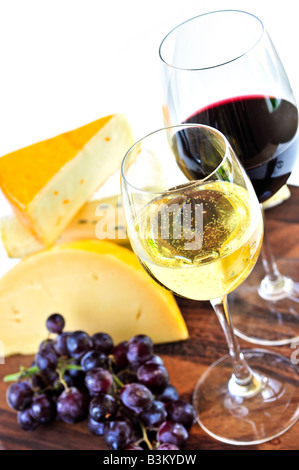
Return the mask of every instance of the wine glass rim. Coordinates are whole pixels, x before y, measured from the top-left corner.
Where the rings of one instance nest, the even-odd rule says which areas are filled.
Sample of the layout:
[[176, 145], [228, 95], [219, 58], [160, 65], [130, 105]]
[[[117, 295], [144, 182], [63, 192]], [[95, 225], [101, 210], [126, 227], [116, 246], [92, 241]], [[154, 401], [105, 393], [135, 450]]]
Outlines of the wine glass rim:
[[163, 195], [167, 190], [167, 193], [172, 193], [181, 190], [177, 187], [171, 188], [161, 191], [148, 190], [137, 187], [130, 182], [125, 175], [126, 171], [124, 168], [128, 157], [133, 149], [143, 141], [148, 138], [160, 132], [179, 128], [196, 128], [208, 130], [217, 135], [221, 138], [225, 145], [225, 151], [219, 164], [206, 176], [204, 178], [190, 181], [191, 182], [183, 187], [190, 188], [199, 184], [205, 183], [212, 175], [216, 173], [223, 164], [230, 154], [229, 149], [230, 149], [230, 145], [226, 137], [217, 129], [207, 125], [192, 123], [183, 123], [158, 129], [154, 131], [149, 133], [135, 142], [128, 150], [125, 155], [122, 161], [121, 168], [121, 176], [124, 181], [132, 188], [141, 193], [150, 193], [156, 195]]
[[[259, 44], [262, 38], [265, 33], [265, 28], [263, 23], [261, 19], [256, 15], [252, 13], [248, 12], [244, 10], [234, 9], [222, 9], [206, 12], [188, 19], [177, 25], [168, 32], [161, 42], [159, 48], [159, 56], [162, 62], [169, 67], [177, 70], [184, 71], [200, 71], [212, 69], [224, 66], [233, 62], [245, 56], [246, 55]], [[220, 13], [239, 13], [247, 15], [252, 17], [256, 19], [260, 24], [262, 28], [261, 33], [259, 37], [256, 42], [255, 42], [241, 54], [239, 54], [231, 59], [218, 64], [202, 67], [179, 67], [172, 64], [167, 61], [163, 58], [162, 51], [163, 46], [168, 38], [177, 30], [184, 25], [188, 23], [201, 17]]]

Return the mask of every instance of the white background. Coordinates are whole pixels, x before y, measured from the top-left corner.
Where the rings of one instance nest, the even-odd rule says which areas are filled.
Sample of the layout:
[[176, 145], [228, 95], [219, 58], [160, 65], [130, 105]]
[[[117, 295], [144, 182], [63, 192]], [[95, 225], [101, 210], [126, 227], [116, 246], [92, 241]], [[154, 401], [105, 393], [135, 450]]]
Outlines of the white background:
[[[160, 75], [158, 50], [160, 42], [170, 29], [186, 19], [204, 12], [219, 9], [243, 9], [255, 14], [262, 19], [281, 57], [298, 101], [299, 97], [299, 72], [298, 59], [299, 39], [298, 16], [299, 0], [138, 0], [0, 0], [0, 155], [85, 124], [104, 115], [117, 112], [124, 112], [130, 120], [136, 139], [162, 126]], [[289, 181], [299, 185], [299, 158], [298, 163]]]
[[[262, 19], [280, 55], [290, 79], [295, 95], [299, 98], [299, 76], [298, 59], [299, 39], [298, 16], [298, 0], [142, 0], [0, 0], [0, 155], [85, 124], [106, 114], [123, 111], [128, 117], [137, 139], [162, 126], [160, 76], [158, 49], [161, 41], [168, 31], [181, 22], [200, 13], [217, 9], [243, 9], [255, 14]], [[299, 162], [289, 182], [299, 184]]]
[[[77, 0], [0, 0], [0, 155], [80, 126], [107, 114], [122, 112], [127, 115], [137, 139], [158, 128], [163, 126], [161, 107], [160, 74], [158, 50], [160, 42], [171, 29], [183, 21], [204, 12], [220, 9], [243, 9], [255, 14], [261, 18], [273, 41], [289, 76], [295, 95], [299, 102], [299, 70], [298, 61], [299, 37], [298, 16], [299, 4], [297, 0]], [[289, 182], [299, 185], [299, 158]], [[13, 262], [6, 259], [0, 253], [1, 261], [0, 271], [4, 272]], [[0, 203], [0, 213], [5, 211], [3, 199]]]

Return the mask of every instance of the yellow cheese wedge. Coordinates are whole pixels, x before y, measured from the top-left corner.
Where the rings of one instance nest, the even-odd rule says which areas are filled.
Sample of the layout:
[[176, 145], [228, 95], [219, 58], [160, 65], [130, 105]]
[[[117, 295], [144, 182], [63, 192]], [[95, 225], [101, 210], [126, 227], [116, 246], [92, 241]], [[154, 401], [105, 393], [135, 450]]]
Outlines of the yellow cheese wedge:
[[54, 312], [61, 312], [66, 320], [66, 330], [81, 329], [91, 334], [101, 331], [109, 333], [116, 342], [126, 340], [136, 334], [148, 334], [156, 344], [186, 339], [188, 335], [185, 323], [172, 294], [154, 282], [141, 266], [136, 257], [130, 250], [109, 242], [93, 240], [75, 242], [57, 246], [30, 256], [19, 263], [0, 280], [0, 318], [1, 322], [0, 339], [4, 345], [6, 356], [16, 353], [29, 354], [35, 353], [39, 344], [46, 336], [45, 322], [48, 315]]
[[11, 204], [19, 220], [31, 230], [45, 246], [51, 245], [58, 237], [70, 222], [78, 211], [94, 192], [106, 179], [117, 171], [126, 152], [134, 141], [130, 127], [125, 117], [121, 114], [115, 114], [98, 120], [80, 128], [14, 152], [0, 158], [0, 189]]
[[[126, 225], [121, 196], [116, 195], [98, 200], [88, 201], [76, 215], [75, 217], [58, 238], [56, 243], [62, 243], [76, 240], [89, 239], [95, 238], [101, 240], [107, 239], [120, 244], [128, 245], [129, 242], [126, 231]], [[9, 257], [14, 258], [22, 258], [28, 255], [44, 249], [45, 247], [32, 232], [15, 217], [11, 216], [0, 220], [0, 230], [3, 245]]]
[[282, 186], [279, 191], [266, 201], [262, 203], [263, 208], [265, 209], [269, 209], [278, 205], [290, 198], [291, 194], [291, 193], [287, 185]]

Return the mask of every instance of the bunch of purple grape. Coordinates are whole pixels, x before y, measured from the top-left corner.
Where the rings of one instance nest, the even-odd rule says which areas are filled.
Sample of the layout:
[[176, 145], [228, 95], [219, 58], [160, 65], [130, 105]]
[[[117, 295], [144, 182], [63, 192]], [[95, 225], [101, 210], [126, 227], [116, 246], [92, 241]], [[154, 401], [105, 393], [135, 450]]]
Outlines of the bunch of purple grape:
[[192, 405], [180, 399], [176, 388], [169, 383], [169, 376], [161, 358], [153, 353], [153, 341], [147, 335], [137, 335], [115, 346], [110, 336], [105, 333], [98, 333], [91, 336], [82, 331], [64, 332], [65, 320], [60, 314], [53, 314], [48, 318], [46, 325], [49, 332], [57, 334], [53, 340], [49, 338], [41, 343], [33, 364], [29, 369], [21, 368], [19, 373], [6, 376], [5, 381], [16, 380], [7, 390], [7, 401], [10, 407], [18, 412], [18, 423], [23, 430], [32, 431], [42, 424], [48, 424], [56, 419], [72, 424], [87, 419], [88, 428], [94, 435], [103, 436], [108, 447], [114, 450], [124, 449], [131, 450], [175, 450], [183, 448], [188, 438], [188, 431], [196, 419], [195, 411]]

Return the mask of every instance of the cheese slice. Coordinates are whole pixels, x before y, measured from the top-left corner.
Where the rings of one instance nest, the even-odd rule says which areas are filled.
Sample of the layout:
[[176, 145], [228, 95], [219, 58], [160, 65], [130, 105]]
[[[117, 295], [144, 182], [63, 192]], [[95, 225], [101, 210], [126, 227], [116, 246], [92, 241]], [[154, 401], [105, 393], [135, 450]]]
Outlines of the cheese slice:
[[148, 334], [156, 344], [186, 339], [188, 335], [186, 326], [173, 295], [160, 286], [143, 270], [136, 257], [130, 250], [109, 242], [93, 240], [75, 242], [57, 246], [30, 256], [19, 263], [0, 280], [0, 315], [1, 321], [0, 340], [4, 343], [6, 356], [17, 353], [32, 354], [36, 352], [38, 345], [46, 336], [45, 321], [49, 314], [60, 311], [65, 317], [67, 330], [84, 330], [91, 334], [102, 331], [109, 333], [116, 342], [126, 340], [136, 334]]
[[291, 193], [290, 190], [287, 185], [284, 185], [284, 186], [280, 188], [281, 189], [270, 198], [264, 202], [262, 204], [263, 209], [268, 209], [276, 206], [280, 204], [291, 197]]
[[73, 218], [78, 211], [100, 185], [120, 168], [121, 162], [126, 152], [134, 141], [130, 127], [125, 117], [121, 114], [114, 114], [100, 119], [80, 128], [14, 152], [0, 158], [0, 188], [12, 206], [16, 215], [21, 223], [28, 227], [45, 246], [49, 246], [56, 240]]
[[[119, 244], [129, 245], [129, 242], [126, 230], [126, 223], [121, 196], [117, 195], [101, 199], [88, 201], [79, 211], [75, 217], [58, 238], [56, 243], [62, 243], [76, 240], [89, 239], [110, 240]], [[45, 248], [45, 247], [35, 235], [14, 216], [11, 216], [0, 220], [0, 230], [3, 245], [9, 257], [14, 258], [22, 258]]]

